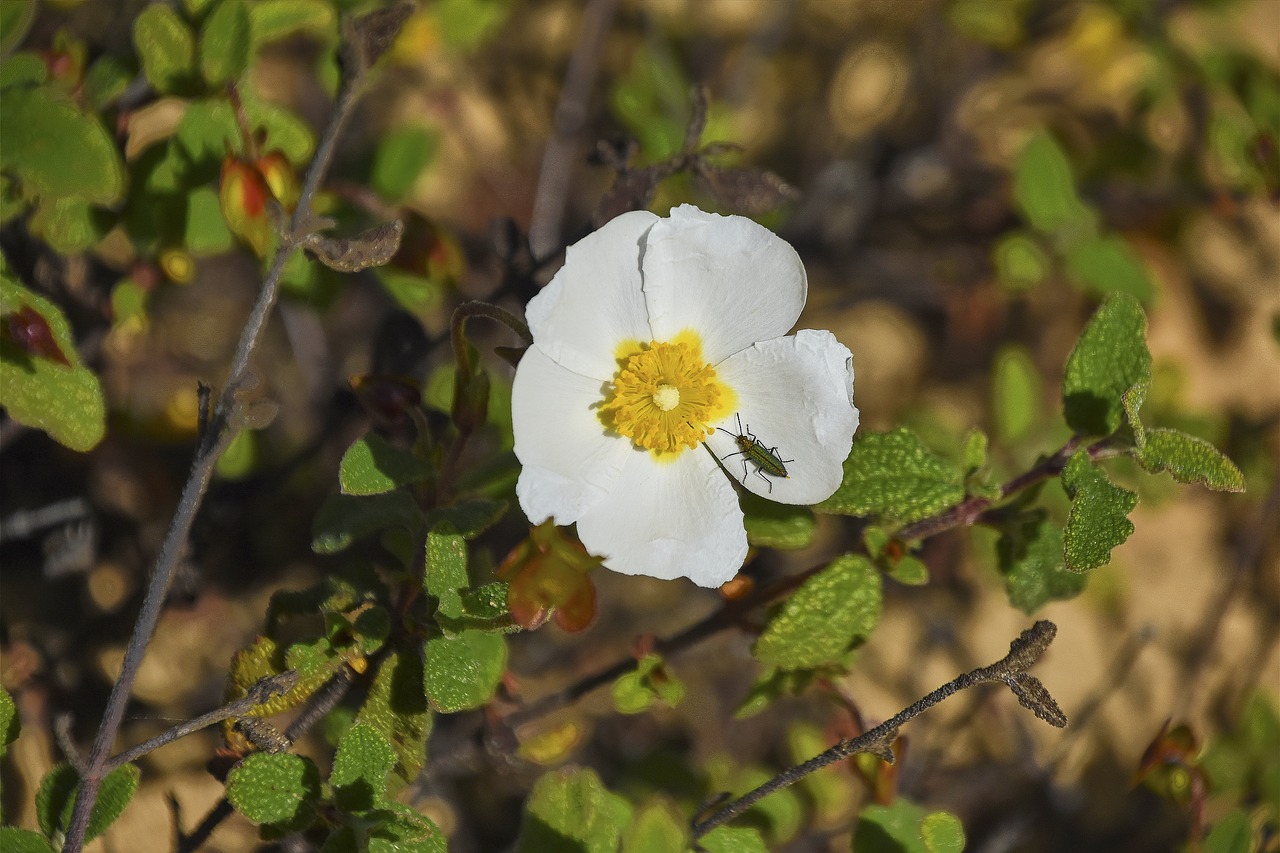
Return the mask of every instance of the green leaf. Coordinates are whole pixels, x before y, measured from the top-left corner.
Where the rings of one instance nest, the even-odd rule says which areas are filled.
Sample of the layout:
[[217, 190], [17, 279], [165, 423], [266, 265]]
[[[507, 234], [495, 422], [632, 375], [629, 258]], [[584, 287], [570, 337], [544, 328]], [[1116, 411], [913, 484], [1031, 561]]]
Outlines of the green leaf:
[[719, 826], [698, 841], [706, 853], [768, 853], [768, 848], [758, 830], [748, 827]]
[[200, 68], [206, 82], [212, 87], [218, 87], [241, 76], [248, 67], [251, 50], [251, 31], [246, 4], [239, 2], [223, 2], [216, 6], [201, 28], [199, 47], [200, 51]]
[[1078, 197], [1070, 163], [1052, 136], [1045, 132], [1039, 132], [1030, 139], [1019, 154], [1014, 167], [1014, 200], [1030, 224], [1038, 231], [1049, 234], [1065, 229], [1077, 230], [1089, 227], [1093, 219], [1093, 213]]
[[313, 521], [312, 548], [316, 553], [327, 554], [344, 550], [356, 540], [372, 533], [394, 527], [403, 528], [416, 535], [424, 526], [423, 515], [411, 495], [401, 489], [386, 494], [369, 496], [331, 495], [320, 508]]
[[321, 0], [260, 0], [250, 6], [251, 41], [255, 48], [264, 43], [281, 39], [299, 33], [303, 33], [317, 37], [324, 43], [334, 43], [337, 37], [337, 20], [333, 6]]
[[1150, 380], [1151, 357], [1146, 344], [1146, 319], [1138, 300], [1127, 294], [1113, 294], [1102, 304], [1086, 327], [1067, 361], [1063, 387], [1064, 410], [1068, 425], [1080, 436], [1110, 435], [1121, 425], [1124, 414], [1123, 395], [1133, 386]]
[[512, 4], [506, 0], [438, 0], [433, 6], [442, 40], [453, 48], [464, 49], [478, 45], [505, 20]]
[[0, 264], [0, 314], [9, 315], [27, 308], [38, 314], [48, 326], [53, 342], [70, 364], [65, 366], [52, 358], [30, 354], [6, 335], [0, 336], [0, 402], [14, 420], [43, 430], [60, 443], [76, 451], [85, 452], [95, 447], [105, 434], [106, 405], [101, 386], [95, 374], [82, 364], [72, 339], [69, 324], [59, 308], [47, 299], [26, 289], [11, 279]]
[[1153, 473], [1168, 472], [1177, 482], [1202, 485], [1216, 491], [1243, 492], [1245, 488], [1243, 475], [1237, 466], [1211, 444], [1197, 437], [1175, 430], [1158, 428], [1145, 430], [1145, 440], [1136, 457], [1144, 470]]
[[612, 686], [611, 693], [615, 708], [621, 714], [636, 714], [648, 710], [656, 700], [670, 707], [675, 707], [683, 698], [684, 686], [666, 667], [661, 655], [647, 654], [638, 661], [636, 669], [618, 678]]
[[308, 124], [286, 107], [255, 97], [247, 89], [242, 95], [243, 105], [250, 127], [263, 129], [267, 138], [263, 146], [264, 151], [280, 150], [291, 164], [306, 163], [311, 157], [315, 148], [315, 135]]
[[254, 824], [275, 824], [295, 830], [308, 826], [314, 816], [321, 789], [319, 772], [312, 760], [290, 753], [260, 753], [249, 755], [231, 770], [226, 780], [226, 796], [233, 806]]
[[916, 586], [927, 584], [930, 578], [930, 574], [928, 568], [919, 558], [907, 555], [902, 558], [890, 567], [889, 575], [896, 581], [905, 585]]
[[1043, 281], [1051, 268], [1049, 259], [1036, 241], [1024, 232], [1014, 232], [1003, 237], [993, 248], [993, 262], [999, 283], [1007, 290], [1013, 293], [1020, 293], [1031, 289]]
[[217, 193], [212, 187], [205, 186], [196, 188], [187, 195], [187, 207], [183, 244], [192, 255], [208, 255], [217, 254], [230, 250], [234, 244], [234, 238], [222, 214]]
[[418, 177], [432, 158], [438, 145], [438, 136], [420, 127], [403, 127], [389, 133], [379, 145], [376, 152], [370, 181], [372, 188], [387, 201], [393, 203], [404, 199], [412, 189]]
[[749, 545], [756, 547], [767, 547], [779, 549], [797, 549], [804, 548], [811, 544], [816, 530], [816, 520], [812, 510], [804, 506], [782, 504], [767, 500], [745, 490], [740, 493], [739, 499], [744, 515], [744, 522]]
[[38, 86], [47, 82], [49, 75], [48, 66], [40, 55], [30, 52], [22, 52], [5, 58], [0, 64], [0, 91], [18, 87]]
[[18, 738], [21, 728], [20, 719], [14, 702], [7, 690], [0, 689], [0, 758], [6, 753], [8, 745]]
[[674, 803], [664, 798], [657, 798], [647, 802], [635, 810], [631, 821], [623, 834], [621, 848], [622, 853], [665, 853], [688, 850], [690, 844], [690, 833], [686, 821]]
[[883, 516], [907, 523], [925, 518], [959, 502], [964, 496], [963, 473], [956, 465], [933, 454], [925, 448], [917, 436], [904, 426], [886, 433], [860, 432], [854, 441], [852, 451], [844, 463], [843, 481], [831, 497], [815, 506], [819, 511], [858, 516]]
[[38, 832], [7, 826], [0, 828], [0, 849], [8, 853], [57, 853], [48, 840]]
[[920, 806], [900, 797], [889, 805], [873, 805], [862, 808], [855, 830], [852, 848], [853, 853], [960, 853], [964, 846], [964, 832], [959, 820], [947, 812], [928, 812]]
[[614, 853], [631, 816], [631, 806], [622, 798], [608, 791], [594, 771], [588, 769], [566, 768], [545, 774], [535, 784], [526, 803], [517, 846], [519, 853], [542, 853], [553, 850], [580, 853]]
[[4, 94], [4, 121], [0, 123], [0, 166], [16, 175], [20, 181], [38, 194], [59, 197], [75, 196], [97, 204], [110, 204], [119, 200], [124, 190], [125, 173], [120, 153], [110, 135], [95, 117], [87, 116], [46, 88], [8, 90]]
[[1040, 375], [1027, 349], [1017, 346], [1007, 346], [1000, 351], [995, 362], [993, 386], [993, 408], [996, 431], [1002, 442], [1016, 441], [1028, 436], [1038, 420], [1043, 407], [1043, 390]]
[[56, 251], [65, 255], [79, 254], [96, 244], [104, 234], [102, 223], [89, 203], [79, 197], [43, 198], [38, 205], [30, 222], [31, 232], [43, 239]]
[[134, 75], [134, 70], [128, 67], [121, 59], [105, 53], [94, 61], [86, 71], [83, 84], [84, 103], [89, 110], [100, 113], [113, 104], [126, 90]]
[[853, 647], [865, 639], [879, 619], [882, 601], [880, 576], [873, 564], [861, 556], [847, 555], [838, 559], [803, 584], [773, 615], [754, 644], [753, 654], [762, 663], [787, 670], [804, 669], [837, 662]]
[[372, 270], [377, 279], [397, 303], [407, 311], [418, 316], [442, 304], [444, 293], [442, 287], [430, 278], [417, 273], [389, 266], [380, 266]]
[[386, 776], [396, 763], [396, 754], [384, 736], [372, 726], [356, 724], [343, 736], [338, 746], [329, 780], [335, 791], [335, 803], [344, 811], [355, 812], [372, 808], [386, 799]]
[[1149, 390], [1150, 382], [1145, 380], [1130, 387], [1122, 396], [1122, 405], [1125, 419], [1130, 426], [1133, 433], [1136, 447], [1140, 451], [1144, 448], [1146, 440], [1145, 428], [1140, 418], [1139, 413], [1146, 399]]
[[1000, 569], [1005, 576], [1006, 591], [1011, 604], [1027, 614], [1035, 613], [1048, 601], [1073, 598], [1085, 588], [1088, 578], [1085, 574], [1067, 571], [1064, 564], [1063, 534], [1061, 527], [1045, 519], [1042, 513], [1037, 513], [1033, 518], [1016, 523], [1003, 531], [996, 548]]
[[[48, 839], [65, 833], [69, 827], [77, 789], [80, 780], [75, 770], [68, 763], [61, 763], [53, 768], [43, 779], [36, 795], [37, 818], [42, 831]], [[97, 799], [91, 812], [85, 837], [86, 843], [99, 836], [121, 815], [136, 790], [140, 775], [136, 765], [126, 764], [113, 771], [102, 780]]]
[[1108, 563], [1112, 549], [1121, 544], [1132, 534], [1134, 527], [1126, 516], [1137, 504], [1137, 494], [1113, 485], [1103, 473], [1091, 463], [1087, 451], [1081, 450], [1071, 457], [1062, 475], [1063, 485], [1072, 502], [1064, 534], [1064, 550], [1066, 566], [1071, 571], [1081, 572]]
[[378, 822], [369, 830], [366, 850], [370, 853], [447, 853], [447, 839], [443, 831], [430, 819], [407, 806], [397, 803], [389, 803], [382, 808], [361, 816]]
[[35, 18], [36, 8], [35, 0], [8, 0], [0, 4], [0, 56], [8, 56], [20, 45], [27, 34]]
[[455, 617], [462, 613], [460, 591], [470, 586], [467, 570], [467, 550], [463, 536], [451, 532], [451, 527], [446, 525], [443, 529], [432, 530], [428, 535], [426, 546], [426, 569], [423, 580], [425, 591], [439, 600], [439, 611], [446, 616]]
[[385, 493], [404, 485], [420, 481], [428, 477], [432, 472], [431, 466], [413, 455], [391, 445], [377, 433], [369, 433], [351, 445], [340, 462], [339, 480], [342, 493], [350, 495], [368, 495]]
[[488, 702], [501, 679], [506, 664], [507, 648], [503, 635], [475, 630], [466, 630], [452, 637], [434, 637], [426, 641], [423, 684], [428, 701], [436, 711], [452, 712], [478, 707]]
[[426, 514], [426, 521], [429, 527], [436, 528], [444, 524], [448, 524], [455, 528], [464, 538], [469, 540], [474, 538], [498, 522], [506, 512], [509, 506], [507, 502], [502, 500], [475, 499], [460, 502], [451, 506], [433, 509]]
[[423, 687], [423, 665], [415, 652], [393, 650], [383, 659], [367, 696], [355, 718], [355, 724], [375, 729], [390, 743], [395, 755], [394, 775], [388, 788], [389, 796], [417, 777], [425, 762], [426, 741], [432, 726], [432, 716], [427, 704]]
[[155, 90], [162, 94], [174, 92], [189, 86], [195, 79], [196, 49], [195, 38], [187, 24], [168, 5], [153, 4], [146, 7], [133, 22], [133, 37], [144, 75]]
[[1204, 841], [1202, 849], [1203, 853], [1240, 853], [1257, 849], [1255, 845], [1256, 837], [1251, 816], [1244, 809], [1238, 808], [1223, 816], [1213, 825]]
[[1078, 286], [1092, 294], [1126, 293], [1148, 304], [1155, 295], [1155, 286], [1143, 261], [1122, 238], [1115, 236], [1091, 236], [1073, 244], [1067, 249], [1065, 259], [1068, 276]]
[[821, 670], [784, 670], [776, 668], [766, 668], [757, 678], [734, 712], [735, 719], [747, 719], [763, 711], [771, 703], [782, 696], [791, 695], [800, 695], [814, 682]]

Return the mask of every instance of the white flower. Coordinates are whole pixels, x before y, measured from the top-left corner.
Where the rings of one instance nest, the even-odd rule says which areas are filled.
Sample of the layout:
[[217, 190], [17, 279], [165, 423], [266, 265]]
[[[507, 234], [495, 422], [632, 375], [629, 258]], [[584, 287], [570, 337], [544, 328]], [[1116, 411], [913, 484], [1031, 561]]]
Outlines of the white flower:
[[[783, 504], [812, 504], [829, 497], [838, 486], [859, 416], [852, 402], [852, 356], [828, 331], [804, 330], [786, 336], [805, 304], [808, 280], [798, 255], [787, 243], [750, 219], [710, 214], [685, 204], [663, 219], [645, 211], [622, 214], [568, 249], [564, 266], [526, 308], [534, 341], [515, 372], [512, 406], [516, 454], [522, 464], [516, 495], [530, 522], [576, 523], [581, 543], [614, 571], [669, 579], [684, 576], [703, 586], [715, 587], [733, 578], [747, 555], [747, 541], [735, 486], [725, 471], [750, 491]], [[739, 419], [760, 444], [737, 439]], [[785, 464], [785, 477], [767, 473], [773, 460]], [[739, 450], [751, 447], [764, 470]], [[777, 449], [772, 461], [756, 449]]]

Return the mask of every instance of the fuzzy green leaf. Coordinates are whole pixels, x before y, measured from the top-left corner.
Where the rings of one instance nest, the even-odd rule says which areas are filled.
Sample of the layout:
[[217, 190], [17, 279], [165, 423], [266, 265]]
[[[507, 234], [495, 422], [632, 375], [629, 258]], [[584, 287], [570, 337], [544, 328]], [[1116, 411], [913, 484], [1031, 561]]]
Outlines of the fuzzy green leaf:
[[36, 53], [24, 51], [7, 57], [0, 63], [0, 91], [16, 88], [39, 86], [47, 82], [49, 75], [48, 66], [42, 57]]
[[906, 523], [922, 519], [958, 502], [964, 497], [963, 472], [954, 464], [935, 455], [927, 450], [916, 435], [903, 426], [886, 433], [860, 432], [854, 441], [852, 451], [844, 463], [843, 481], [831, 497], [815, 506], [818, 511], [858, 516], [882, 516]]
[[1066, 567], [1072, 571], [1081, 572], [1108, 563], [1112, 549], [1123, 543], [1135, 529], [1127, 516], [1137, 502], [1137, 494], [1113, 485], [1103, 473], [1092, 464], [1085, 450], [1074, 454], [1062, 474], [1063, 485], [1072, 502], [1064, 534], [1064, 551]]
[[686, 821], [674, 803], [664, 799], [653, 799], [636, 809], [630, 823], [623, 834], [621, 848], [622, 853], [664, 853], [687, 850], [690, 845], [690, 834]]
[[87, 108], [95, 112], [101, 112], [114, 103], [126, 90], [133, 77], [133, 70], [119, 58], [106, 54], [96, 58], [86, 71], [83, 84], [84, 101]]
[[286, 752], [272, 754], [259, 752], [249, 755], [231, 770], [226, 780], [226, 796], [233, 806], [254, 824], [274, 824], [297, 830], [310, 824], [321, 792], [320, 776], [316, 766], [310, 759]]
[[[37, 818], [41, 829], [48, 838], [64, 834], [69, 827], [79, 780], [77, 773], [69, 764], [63, 763], [54, 767], [43, 779], [36, 795]], [[137, 788], [140, 772], [134, 764], [126, 764], [112, 771], [101, 783], [97, 799], [92, 809], [85, 837], [86, 843], [98, 837], [118, 818], [128, 804]]]
[[98, 216], [93, 206], [84, 199], [75, 197], [41, 199], [30, 221], [30, 231], [46, 241], [53, 250], [66, 255], [80, 254], [90, 248], [104, 236], [104, 219]]
[[816, 529], [816, 522], [813, 512], [808, 507], [782, 504], [767, 500], [752, 493], [744, 491], [740, 493], [740, 502], [744, 515], [744, 522], [749, 544], [755, 547], [767, 547], [779, 549], [798, 549], [806, 547], [812, 542]]
[[453, 532], [450, 526], [446, 525], [441, 529], [433, 530], [428, 535], [426, 547], [426, 569], [423, 580], [425, 591], [439, 600], [439, 611], [446, 616], [457, 617], [462, 611], [460, 592], [470, 586], [467, 570], [467, 549], [463, 537]]
[[426, 521], [429, 527], [436, 528], [443, 524], [449, 524], [465, 538], [471, 540], [498, 522], [506, 512], [509, 506], [507, 502], [502, 500], [475, 499], [465, 501], [446, 507], [442, 507], [429, 511], [426, 516]]
[[386, 776], [396, 763], [396, 756], [391, 745], [382, 734], [372, 726], [357, 724], [344, 735], [339, 743], [329, 781], [335, 790], [335, 803], [345, 811], [354, 812], [372, 808], [386, 798]]
[[34, 311], [47, 325], [53, 343], [69, 364], [63, 364], [50, 357], [29, 353], [7, 335], [0, 335], [0, 402], [14, 420], [43, 430], [60, 443], [76, 451], [85, 452], [95, 447], [106, 433], [106, 408], [102, 388], [97, 376], [80, 361], [67, 319], [56, 305], [12, 280], [0, 264], [0, 315], [7, 317], [23, 310]]
[[594, 771], [588, 769], [566, 768], [545, 774], [535, 784], [526, 803], [517, 848], [520, 853], [540, 853], [557, 850], [579, 853], [614, 853], [631, 818], [631, 807], [627, 801], [607, 790]]
[[6, 753], [8, 745], [18, 737], [21, 728], [19, 716], [14, 702], [7, 690], [0, 689], [0, 758]]
[[53, 847], [45, 837], [38, 832], [7, 826], [0, 828], [0, 849], [8, 853], [56, 853]]
[[768, 847], [758, 830], [748, 827], [719, 826], [698, 841], [706, 853], [767, 853]]
[[423, 515], [411, 495], [401, 489], [386, 494], [365, 496], [331, 495], [320, 508], [313, 521], [312, 548], [317, 553], [327, 554], [342, 551], [358, 539], [375, 532], [391, 528], [403, 528], [416, 535], [424, 526]]
[[239, 2], [224, 2], [217, 5], [201, 27], [199, 47], [200, 68], [206, 82], [212, 87], [217, 87], [239, 78], [248, 67], [251, 50], [249, 17], [246, 4]]
[[903, 557], [891, 566], [888, 574], [896, 581], [905, 585], [916, 586], [927, 584], [930, 578], [930, 574], [927, 566], [919, 558], [909, 555]]
[[1048, 601], [1072, 598], [1081, 592], [1087, 584], [1087, 575], [1065, 570], [1062, 528], [1045, 519], [1042, 514], [1034, 518], [1016, 523], [1004, 531], [998, 541], [996, 550], [1001, 571], [1005, 576], [1006, 593], [1011, 604], [1027, 614], [1033, 614]]
[[1019, 154], [1014, 169], [1014, 199], [1029, 223], [1040, 232], [1050, 234], [1064, 228], [1075, 229], [1088, 227], [1094, 216], [1077, 194], [1071, 167], [1065, 154], [1050, 134], [1041, 132], [1031, 138]]
[[390, 743], [395, 755], [394, 775], [388, 788], [389, 795], [417, 777], [425, 761], [426, 742], [432, 726], [432, 716], [427, 704], [423, 687], [423, 667], [416, 653], [395, 650], [382, 660], [367, 697], [356, 716], [355, 724], [375, 729]]
[[1151, 301], [1155, 292], [1155, 286], [1143, 261], [1122, 238], [1115, 236], [1091, 236], [1071, 245], [1065, 258], [1068, 275], [1075, 284], [1088, 292], [1098, 295], [1114, 293], [1126, 293], [1146, 303]]
[[1150, 380], [1151, 357], [1146, 344], [1146, 318], [1138, 301], [1127, 293], [1109, 296], [1087, 325], [1067, 362], [1063, 386], [1064, 409], [1067, 423], [1079, 435], [1110, 435], [1121, 425], [1124, 415], [1123, 396], [1131, 387]]
[[388, 803], [382, 808], [363, 814], [362, 818], [379, 821], [368, 831], [366, 853], [447, 853], [447, 839], [443, 831], [431, 820], [408, 806], [397, 803]]
[[368, 433], [349, 447], [340, 463], [339, 480], [342, 493], [352, 495], [369, 495], [389, 492], [398, 487], [423, 480], [431, 474], [431, 466], [413, 455], [391, 445], [377, 433]]
[[433, 637], [426, 642], [424, 650], [424, 687], [427, 698], [432, 707], [438, 711], [451, 712], [478, 707], [488, 702], [501, 679], [506, 664], [507, 648], [503, 635], [475, 630], [466, 630], [452, 637]]
[[1175, 430], [1158, 428], [1145, 430], [1145, 441], [1137, 457], [1143, 468], [1152, 473], [1168, 472], [1178, 482], [1202, 485], [1216, 491], [1243, 492], [1245, 488], [1243, 475], [1237, 466], [1211, 444], [1197, 437]]
[[847, 555], [838, 559], [807, 581], [772, 616], [753, 646], [753, 654], [762, 663], [787, 670], [810, 668], [839, 661], [846, 652], [866, 638], [879, 619], [882, 601], [881, 579], [873, 564], [861, 556]]
[[195, 38], [188, 26], [169, 5], [153, 4], [146, 7], [134, 21], [133, 30], [134, 42], [146, 79], [157, 92], [170, 93], [188, 86], [195, 80], [196, 52]]
[[655, 654], [647, 654], [638, 661], [636, 669], [618, 678], [613, 684], [611, 693], [615, 709], [624, 714], [633, 714], [647, 711], [657, 700], [670, 708], [678, 705], [684, 694], [685, 687], [665, 665], [662, 658]]
[[112, 138], [96, 117], [84, 115], [71, 103], [61, 99], [48, 88], [6, 90], [4, 97], [4, 120], [0, 124], [0, 166], [38, 194], [54, 197], [74, 197], [100, 204], [109, 204], [120, 200], [125, 186], [125, 173], [122, 158]]

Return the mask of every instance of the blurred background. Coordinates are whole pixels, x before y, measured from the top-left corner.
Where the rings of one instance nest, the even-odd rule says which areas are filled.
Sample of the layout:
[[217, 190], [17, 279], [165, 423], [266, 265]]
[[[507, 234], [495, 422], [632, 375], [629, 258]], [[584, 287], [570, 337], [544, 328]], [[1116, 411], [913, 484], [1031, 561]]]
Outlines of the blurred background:
[[[1156, 378], [1144, 416], [1209, 439], [1245, 471], [1247, 493], [1225, 496], [1118, 467], [1113, 475], [1142, 494], [1132, 537], [1086, 582], [1033, 612], [1058, 624], [1058, 639], [1035, 670], [1073, 722], [1064, 732], [1040, 724], [1005, 695], [971, 690], [909, 725], [905, 755], [892, 771], [856, 761], [830, 772], [825, 796], [802, 790], [769, 817], [778, 850], [846, 850], [855, 809], [890, 790], [962, 818], [972, 850], [1173, 850], [1230, 813], [1275, 826], [1280, 788], [1280, 492], [1280, 1], [1259, 0], [440, 0], [420, 3], [341, 142], [322, 203], [344, 223], [407, 217], [406, 243], [390, 268], [343, 277], [304, 269], [290, 279], [255, 366], [258, 395], [280, 406], [273, 424], [238, 441], [220, 468], [139, 680], [122, 737], [129, 745], [221, 703], [229, 657], [257, 634], [271, 592], [308, 585], [333, 566], [310, 551], [311, 516], [336, 486], [337, 460], [371, 422], [349, 378], [393, 373], [421, 380], [424, 404], [442, 420], [450, 402], [449, 314], [461, 300], [490, 299], [517, 313], [606, 209], [616, 172], [684, 159], [697, 86], [706, 89], [705, 126], [694, 147], [713, 145], [698, 176], [686, 168], [656, 184], [651, 210], [682, 203], [754, 215], [797, 246], [810, 273], [810, 299], [799, 326], [831, 329], [853, 352], [863, 430], [910, 424], [939, 452], [955, 455], [971, 426], [991, 435], [994, 482], [1016, 475], [1067, 438], [1057, 398], [1063, 362], [1101, 295], [1122, 289], [1145, 302]], [[90, 91], [103, 56], [119, 64], [119, 90], [92, 107], [119, 144], [131, 185], [117, 221], [71, 246], [61, 224], [10, 218], [0, 236], [11, 270], [62, 306], [108, 395], [109, 434], [93, 452], [77, 454], [7, 418], [0, 422], [0, 610], [3, 686], [17, 696], [25, 729], [2, 763], [4, 822], [33, 827], [33, 790], [60, 754], [51, 734], [54, 714], [71, 710], [76, 740], [90, 741], [194, 448], [197, 380], [218, 386], [261, 277], [252, 251], [215, 229], [165, 233], [155, 154], [176, 132], [191, 92], [157, 93], [137, 74], [133, 24], [146, 3], [39, 2], [4, 56], [34, 51], [72, 92]], [[564, 733], [570, 744], [544, 759], [589, 764], [621, 792], [685, 789], [690, 767], [772, 774], [848, 732], [851, 708], [873, 725], [961, 671], [996, 660], [1033, 617], [1013, 606], [994, 561], [994, 535], [962, 529], [926, 541], [927, 584], [886, 583], [885, 615], [847, 678], [735, 721], [752, 679], [749, 624], [687, 649], [670, 662], [688, 690], [681, 705], [623, 717], [600, 690], [521, 734]], [[637, 635], [671, 635], [717, 608], [715, 591], [600, 572], [597, 622], [574, 636], [552, 627], [512, 638], [510, 689], [532, 699], [627, 656]], [[516, 834], [520, 803], [542, 766], [483, 746], [479, 713], [437, 718], [425, 773], [410, 800], [450, 832], [457, 851], [502, 850]], [[296, 0], [313, 17], [257, 47], [244, 97], [288, 111], [270, 132], [299, 175], [331, 104], [336, 13], [370, 4]], [[98, 850], [169, 850], [174, 839], [171, 792], [190, 828], [223, 790], [204, 768], [220, 740], [208, 731], [147, 756], [140, 794]], [[828, 516], [804, 551], [762, 551], [748, 571], [759, 579], [807, 568], [853, 546], [857, 526]], [[496, 389], [476, 460], [508, 459], [510, 368], [489, 357]], [[471, 569], [484, 575], [528, 532], [517, 509], [481, 543]], [[256, 830], [236, 816], [214, 834], [209, 850], [255, 849]], [[490, 345], [514, 345], [512, 335], [473, 324]], [[177, 12], [199, 21], [200, 2], [181, 2]], [[302, 751], [329, 754], [320, 731]], [[216, 167], [199, 191], [218, 192]]]

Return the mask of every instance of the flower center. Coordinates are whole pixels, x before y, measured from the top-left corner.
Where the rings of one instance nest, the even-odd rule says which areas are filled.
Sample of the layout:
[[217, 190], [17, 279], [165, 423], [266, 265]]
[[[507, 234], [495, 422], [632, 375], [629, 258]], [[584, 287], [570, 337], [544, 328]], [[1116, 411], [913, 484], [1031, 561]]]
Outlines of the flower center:
[[690, 340], [671, 342], [651, 342], [634, 349], [619, 359], [619, 369], [607, 390], [600, 408], [600, 417], [605, 426], [631, 439], [636, 447], [660, 454], [695, 448], [704, 441], [710, 431], [706, 424], [726, 415], [733, 398], [732, 391], [717, 380], [715, 369], [702, 359], [700, 343], [692, 335]]

